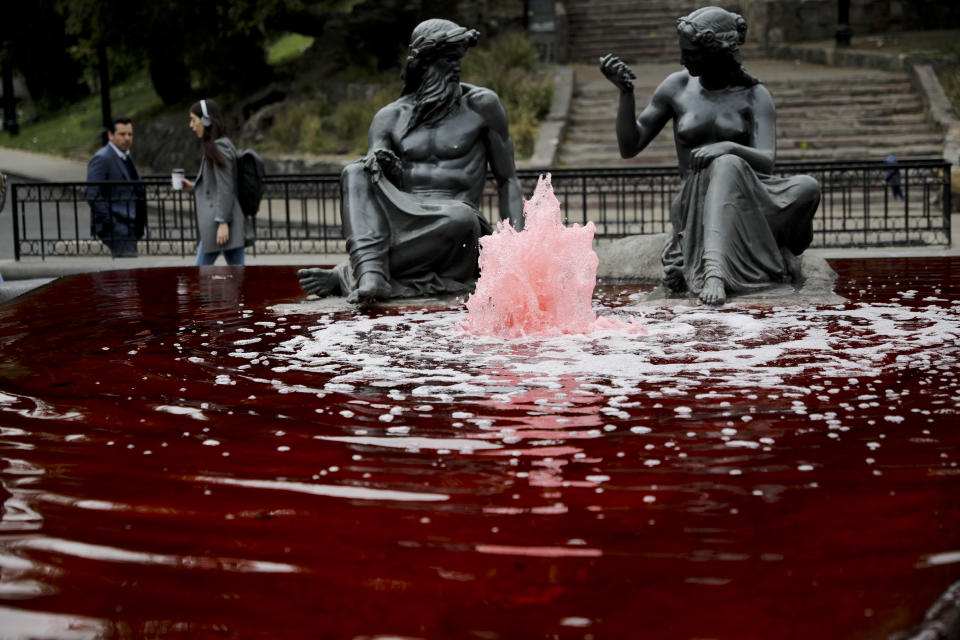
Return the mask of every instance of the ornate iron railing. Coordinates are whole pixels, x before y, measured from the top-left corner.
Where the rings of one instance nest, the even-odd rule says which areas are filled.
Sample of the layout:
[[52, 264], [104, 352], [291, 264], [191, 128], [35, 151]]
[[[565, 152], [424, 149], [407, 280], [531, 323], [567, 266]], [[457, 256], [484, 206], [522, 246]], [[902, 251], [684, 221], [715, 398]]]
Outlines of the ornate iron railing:
[[[779, 175], [808, 174], [816, 178], [822, 186], [822, 201], [814, 221], [814, 247], [943, 246], [950, 245], [950, 164], [941, 160], [911, 160], [892, 165], [879, 162], [796, 163], [777, 165]], [[657, 234], [669, 230], [669, 208], [681, 182], [677, 170], [669, 167], [633, 167], [629, 168], [551, 169], [552, 183], [568, 224], [594, 222], [598, 241], [637, 234]], [[345, 252], [340, 222], [339, 176], [332, 174], [268, 176], [265, 197], [256, 220], [257, 242], [254, 251], [267, 254], [325, 254]], [[106, 247], [90, 235], [90, 206], [86, 199], [91, 186], [123, 183], [79, 183], [12, 184], [13, 232], [16, 259], [29, 256], [110, 255]], [[191, 255], [197, 247], [193, 196], [170, 187], [168, 178], [150, 177], [142, 182], [148, 211], [147, 232], [139, 244], [140, 255]], [[496, 186], [491, 178], [483, 195], [482, 212], [492, 222], [498, 220]], [[531, 195], [541, 170], [518, 171], [525, 196]]]

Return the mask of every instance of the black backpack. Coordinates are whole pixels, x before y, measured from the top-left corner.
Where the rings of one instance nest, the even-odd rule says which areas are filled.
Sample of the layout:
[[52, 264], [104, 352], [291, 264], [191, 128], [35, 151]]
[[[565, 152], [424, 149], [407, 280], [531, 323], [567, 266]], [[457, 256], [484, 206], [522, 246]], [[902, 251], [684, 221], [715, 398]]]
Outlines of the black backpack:
[[237, 158], [237, 197], [244, 215], [248, 217], [255, 216], [258, 212], [264, 189], [263, 184], [265, 173], [263, 160], [253, 149], [246, 149]]

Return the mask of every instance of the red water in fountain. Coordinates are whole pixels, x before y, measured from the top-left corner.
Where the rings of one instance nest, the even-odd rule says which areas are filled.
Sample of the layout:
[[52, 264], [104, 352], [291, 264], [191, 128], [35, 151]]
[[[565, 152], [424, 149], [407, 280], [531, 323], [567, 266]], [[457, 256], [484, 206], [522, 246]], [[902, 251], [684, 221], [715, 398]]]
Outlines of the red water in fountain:
[[509, 338], [584, 333], [600, 330], [620, 330], [644, 334], [643, 325], [637, 319], [627, 323], [608, 317], [598, 318], [591, 305], [599, 260], [592, 246], [595, 228], [592, 221], [583, 226], [564, 227], [560, 205], [553, 191], [549, 174], [540, 177], [532, 198], [524, 203], [525, 230], [517, 232], [506, 222], [501, 222], [494, 234], [481, 238], [480, 277], [475, 292], [467, 301], [468, 319], [463, 327], [472, 333]]
[[2, 640], [129, 638], [159, 640], [289, 639], [690, 640], [876, 640], [913, 628], [960, 573], [960, 258], [834, 261], [846, 304], [790, 307], [727, 305], [717, 310], [640, 304], [653, 285], [598, 286], [593, 301], [600, 313], [646, 313], [647, 337], [608, 332], [507, 341], [462, 332], [463, 309], [414, 306], [371, 310], [303, 305], [294, 267], [141, 269], [64, 278], [0, 307], [0, 633]]

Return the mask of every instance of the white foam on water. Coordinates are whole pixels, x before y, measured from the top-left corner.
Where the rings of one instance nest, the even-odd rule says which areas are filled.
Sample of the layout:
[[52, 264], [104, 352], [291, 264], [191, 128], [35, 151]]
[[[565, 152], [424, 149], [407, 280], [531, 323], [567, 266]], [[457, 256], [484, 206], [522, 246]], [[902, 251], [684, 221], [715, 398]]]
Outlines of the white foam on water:
[[185, 415], [197, 420], [208, 420], [208, 417], [204, 414], [202, 410], [194, 407], [179, 406], [171, 405], [156, 405], [155, 410], [178, 415]]
[[[465, 313], [458, 310], [410, 310], [398, 315], [372, 318], [359, 314], [319, 324], [275, 347], [270, 357], [282, 364], [279, 369], [335, 374], [324, 386], [324, 390], [350, 392], [358, 385], [411, 386], [410, 396], [448, 401], [466, 397], [514, 396], [521, 387], [564, 388], [562, 380], [577, 379], [580, 387], [596, 394], [619, 397], [635, 388], [637, 381], [662, 385], [661, 393], [679, 395], [696, 392], [708, 378], [714, 393], [723, 393], [723, 388], [778, 389], [808, 396], [810, 389], [784, 386], [784, 379], [806, 375], [824, 378], [871, 378], [891, 368], [916, 367], [918, 357], [928, 362], [935, 356], [922, 353], [924, 348], [956, 345], [960, 339], [960, 321], [956, 309], [931, 306], [917, 309], [885, 304], [863, 304], [842, 308], [781, 307], [770, 310], [724, 310], [660, 311], [637, 307], [626, 310], [647, 315], [648, 336], [615, 333], [559, 336], [545, 339], [509, 340], [472, 336], [459, 329]], [[831, 332], [831, 326], [846, 323], [843, 332]], [[803, 402], [796, 402], [794, 412], [806, 411]]]

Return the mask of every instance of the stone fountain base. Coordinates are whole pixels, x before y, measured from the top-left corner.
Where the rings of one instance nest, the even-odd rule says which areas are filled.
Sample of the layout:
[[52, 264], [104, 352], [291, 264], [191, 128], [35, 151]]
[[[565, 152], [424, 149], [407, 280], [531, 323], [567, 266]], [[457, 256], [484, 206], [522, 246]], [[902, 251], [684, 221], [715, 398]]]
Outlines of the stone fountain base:
[[[667, 234], [629, 236], [597, 247], [596, 251], [600, 260], [597, 272], [597, 279], [605, 282], [616, 281], [632, 281], [659, 282], [662, 274], [660, 255], [667, 238]], [[837, 275], [824, 258], [814, 255], [804, 254], [802, 267], [803, 279], [799, 284], [772, 284], [769, 288], [740, 295], [731, 295], [727, 302], [744, 305], [843, 304], [846, 299], [833, 293]], [[647, 296], [646, 301], [696, 305], [702, 304], [694, 295], [675, 295], [659, 286]]]

